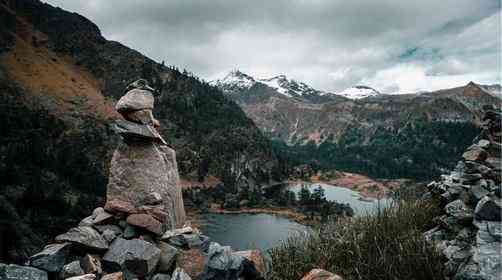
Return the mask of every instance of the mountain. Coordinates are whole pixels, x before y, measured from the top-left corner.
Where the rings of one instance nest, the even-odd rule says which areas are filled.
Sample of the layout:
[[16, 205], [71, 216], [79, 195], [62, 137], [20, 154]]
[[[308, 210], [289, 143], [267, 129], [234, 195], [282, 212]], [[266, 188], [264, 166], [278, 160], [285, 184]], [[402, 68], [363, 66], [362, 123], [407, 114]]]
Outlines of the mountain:
[[370, 87], [366, 86], [354, 86], [356, 87], [349, 88], [344, 90], [344, 91], [336, 93], [337, 94], [346, 97], [350, 99], [360, 99], [368, 97], [376, 96], [381, 95], [381, 93], [374, 89]]
[[[500, 100], [492, 93], [496, 86], [487, 87], [493, 90], [489, 93], [486, 86], [470, 83], [466, 86], [432, 92], [413, 94], [392, 95], [380, 94], [369, 87], [356, 87], [350, 99], [334, 94], [321, 94], [317, 90], [317, 96], [331, 98], [322, 100], [309, 98], [301, 98], [296, 95], [286, 96], [275, 87], [269, 86], [254, 79], [255, 83], [249, 87], [225, 92], [230, 98], [234, 99], [263, 132], [274, 141], [276, 149], [288, 155], [293, 165], [308, 163], [327, 170], [333, 168], [362, 173], [375, 177], [429, 179], [439, 174], [444, 169], [452, 168], [459, 155], [469, 143], [464, 140], [472, 138], [477, 134], [477, 128], [480, 124], [483, 105], [500, 104]], [[360, 93], [372, 98], [354, 98], [362, 97]], [[459, 137], [463, 134], [470, 137]]]
[[154, 61], [138, 52], [119, 43], [105, 39], [96, 25], [82, 16], [33, 0], [0, 1], [0, 133], [0, 261], [20, 261], [51, 237], [74, 225], [94, 208], [102, 203], [107, 182], [110, 158], [119, 138], [110, 130], [110, 124], [119, 117], [113, 108], [128, 82], [144, 77], [158, 92], [154, 114], [161, 124], [161, 135], [176, 151], [181, 176], [190, 180], [198, 180], [210, 175], [217, 177], [227, 185], [267, 184], [271, 179], [279, 180], [281, 175], [277, 168], [277, 161], [270, 143], [236, 103], [224, 96], [220, 90], [202, 81], [192, 74]]
[[[255, 78], [238, 70], [235, 70], [228, 73], [224, 78], [209, 82], [210, 84], [219, 88], [226, 94], [235, 100], [248, 98], [251, 95], [258, 94], [254, 91], [265, 91], [277, 97], [287, 98], [299, 101], [305, 101], [315, 103], [322, 103], [336, 100], [341, 97], [324, 91], [317, 90], [306, 84], [289, 78], [284, 75], [280, 75], [269, 78]], [[249, 92], [253, 92], [253, 94], [249, 94]]]

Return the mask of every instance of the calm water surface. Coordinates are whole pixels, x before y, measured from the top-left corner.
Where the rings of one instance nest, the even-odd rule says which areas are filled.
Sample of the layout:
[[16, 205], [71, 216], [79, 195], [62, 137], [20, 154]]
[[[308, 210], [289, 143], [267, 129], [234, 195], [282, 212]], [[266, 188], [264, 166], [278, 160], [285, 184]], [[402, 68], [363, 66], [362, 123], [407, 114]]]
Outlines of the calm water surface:
[[235, 250], [245, 250], [251, 248], [257, 248], [264, 251], [279, 244], [280, 240], [286, 239], [290, 235], [295, 233], [308, 231], [307, 227], [283, 217], [269, 214], [206, 214], [202, 217], [204, 221], [201, 229], [203, 233], [212, 238], [210, 239], [223, 245], [229, 245]]
[[[312, 184], [310, 183], [304, 183], [311, 192], [320, 186], [324, 189], [327, 200], [350, 204], [356, 215], [360, 215], [373, 212], [379, 205], [382, 206], [388, 205], [392, 200], [386, 198], [378, 200], [376, 199], [370, 200], [362, 199], [359, 193], [355, 191], [345, 188], [319, 183]], [[290, 185], [289, 189], [297, 193], [299, 192], [303, 184]]]
[[[229, 245], [235, 250], [244, 250], [252, 248], [257, 248], [265, 251], [270, 248], [279, 245], [281, 240], [286, 239], [289, 235], [300, 232], [307, 232], [309, 228], [305, 226], [283, 217], [269, 214], [204, 214], [202, 218], [201, 231], [214, 241], [224, 245]], [[371, 201], [361, 200], [359, 193], [349, 189], [322, 184], [308, 184], [307, 187], [312, 191], [320, 185], [324, 188], [326, 197], [329, 200], [350, 204], [357, 216], [374, 210], [379, 204], [384, 205], [390, 203], [390, 199], [377, 200]], [[301, 188], [302, 184], [289, 186], [288, 188], [293, 191], [298, 192]]]

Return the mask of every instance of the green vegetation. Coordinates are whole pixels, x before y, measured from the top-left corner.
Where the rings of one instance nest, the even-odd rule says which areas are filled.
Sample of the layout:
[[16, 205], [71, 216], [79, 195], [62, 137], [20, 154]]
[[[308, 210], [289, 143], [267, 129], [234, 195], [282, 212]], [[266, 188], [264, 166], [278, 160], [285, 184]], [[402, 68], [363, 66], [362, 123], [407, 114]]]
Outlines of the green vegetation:
[[428, 122], [417, 120], [411, 122], [402, 129], [398, 131], [379, 129], [368, 139], [359, 128], [352, 128], [349, 133], [343, 136], [338, 143], [326, 142], [318, 146], [312, 143], [302, 146], [287, 147], [283, 142], [274, 141], [274, 148], [281, 157], [282, 161], [281, 166], [290, 175], [294, 166], [307, 163], [315, 170], [330, 170], [334, 169], [365, 174], [377, 178], [408, 178], [420, 180], [427, 180], [439, 176], [444, 169], [451, 169], [459, 158], [463, 150], [470, 145], [471, 140], [480, 132], [473, 123], [451, 122]]
[[341, 219], [327, 223], [312, 233], [295, 235], [284, 241], [279, 247], [269, 250], [270, 257], [268, 279], [274, 280], [291, 279], [299, 279], [313, 268], [321, 268], [341, 275], [346, 279], [370, 279], [374, 280], [385, 279], [443, 279], [443, 262], [439, 253], [423, 238], [422, 233], [432, 225], [432, 219], [437, 215], [439, 208], [431, 202], [417, 201], [403, 202], [395, 205], [380, 209], [375, 214], [348, 219]]

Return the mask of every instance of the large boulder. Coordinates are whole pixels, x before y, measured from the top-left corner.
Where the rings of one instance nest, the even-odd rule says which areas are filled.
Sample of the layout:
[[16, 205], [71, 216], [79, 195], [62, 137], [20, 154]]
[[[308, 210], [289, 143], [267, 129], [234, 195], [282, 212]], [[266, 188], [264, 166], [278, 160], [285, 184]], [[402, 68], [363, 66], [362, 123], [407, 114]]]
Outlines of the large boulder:
[[151, 243], [139, 239], [127, 240], [122, 238], [118, 238], [111, 244], [110, 248], [103, 257], [103, 262], [115, 270], [119, 270], [124, 268], [138, 276], [144, 276], [152, 272], [155, 268], [161, 256], [161, 250]]
[[185, 219], [185, 214], [179, 182], [179, 177], [175, 154], [174, 150], [164, 146], [151, 142], [133, 142], [119, 144], [113, 156], [111, 164], [109, 182], [107, 189], [107, 200], [116, 200], [129, 202], [136, 207], [143, 206], [143, 203], [148, 195], [153, 192], [159, 193], [162, 197], [162, 201], [163, 211], [170, 215], [165, 223], [166, 228], [170, 229], [183, 226]]
[[47, 272], [36, 268], [11, 264], [9, 265], [4, 264], [0, 264], [0, 279], [5, 280], [48, 280]]
[[59, 235], [55, 238], [56, 241], [65, 242], [70, 242], [75, 244], [88, 250], [97, 251], [104, 251], [108, 249], [108, 244], [100, 234], [96, 230], [91, 227], [87, 226], [79, 226], [71, 229], [66, 233]]
[[49, 272], [59, 272], [65, 264], [67, 255], [69, 251], [69, 243], [64, 243], [60, 244], [52, 244], [48, 245], [40, 252], [30, 257], [30, 265], [37, 268], [42, 269]]

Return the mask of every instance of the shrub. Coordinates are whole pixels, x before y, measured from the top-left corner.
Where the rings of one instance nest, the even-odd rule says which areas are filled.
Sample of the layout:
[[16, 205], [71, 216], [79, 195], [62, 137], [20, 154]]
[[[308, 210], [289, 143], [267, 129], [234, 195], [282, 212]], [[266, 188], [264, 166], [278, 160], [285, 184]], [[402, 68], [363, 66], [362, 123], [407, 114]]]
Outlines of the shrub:
[[270, 256], [268, 278], [273, 280], [286, 279], [290, 280], [299, 279], [313, 268], [322, 268], [341, 275], [346, 279], [443, 279], [443, 261], [439, 253], [423, 238], [422, 233], [431, 226], [433, 217], [437, 215], [438, 209], [432, 202], [414, 201], [412, 202], [402, 202], [378, 209], [376, 213], [349, 219], [340, 219], [336, 221], [331, 221], [309, 234], [297, 234], [283, 241], [281, 245], [268, 251]]

